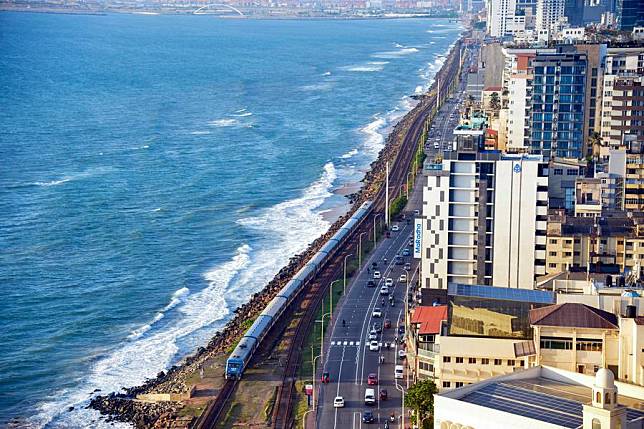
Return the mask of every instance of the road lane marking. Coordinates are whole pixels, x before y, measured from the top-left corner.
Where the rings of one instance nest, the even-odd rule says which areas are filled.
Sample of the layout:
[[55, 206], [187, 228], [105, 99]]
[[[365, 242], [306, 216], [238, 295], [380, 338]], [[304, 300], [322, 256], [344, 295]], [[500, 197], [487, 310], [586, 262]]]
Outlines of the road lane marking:
[[[343, 364], [344, 360], [345, 348], [343, 348], [338, 375], [337, 387], [336, 392], [336, 396], [340, 396], [339, 394], [340, 388], [342, 369]], [[334, 429], [337, 427], [337, 423], [338, 409], [334, 407], [335, 414], [334, 419]]]

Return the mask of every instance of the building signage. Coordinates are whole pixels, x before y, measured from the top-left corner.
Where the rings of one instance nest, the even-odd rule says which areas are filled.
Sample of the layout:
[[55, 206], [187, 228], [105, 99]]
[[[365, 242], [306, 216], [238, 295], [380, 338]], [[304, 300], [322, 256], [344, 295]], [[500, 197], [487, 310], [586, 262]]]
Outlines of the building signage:
[[414, 258], [420, 259], [422, 254], [422, 242], [423, 224], [422, 219], [416, 217], [414, 225], [414, 236], [413, 234], [414, 239], [413, 243], [414, 253]]

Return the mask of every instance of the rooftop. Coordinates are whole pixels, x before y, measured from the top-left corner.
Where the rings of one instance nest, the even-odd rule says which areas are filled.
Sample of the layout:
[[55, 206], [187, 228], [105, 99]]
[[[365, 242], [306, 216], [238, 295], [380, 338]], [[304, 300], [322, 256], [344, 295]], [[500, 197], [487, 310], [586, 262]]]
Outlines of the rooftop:
[[415, 308], [410, 324], [420, 324], [418, 331], [419, 335], [438, 334], [441, 330], [441, 324], [443, 320], [447, 320], [448, 308], [445, 304], [438, 306], [420, 306]]
[[[592, 402], [592, 386], [596, 382], [595, 377], [553, 368], [539, 366], [510, 374], [496, 377], [464, 387], [443, 392], [435, 396], [435, 414], [439, 422], [458, 418], [463, 425], [473, 425], [477, 419], [485, 419], [487, 424], [480, 427], [510, 428], [521, 422], [521, 427], [545, 427], [544, 423], [552, 425], [546, 427], [556, 427], [581, 429], [583, 425], [583, 405]], [[628, 427], [635, 427], [639, 424], [644, 425], [644, 387], [615, 382], [619, 393], [619, 404], [626, 407]], [[491, 410], [489, 412], [483, 411], [480, 407]], [[459, 415], [455, 414], [452, 410], [459, 410]]]
[[617, 316], [613, 314], [584, 304], [576, 303], [564, 303], [530, 310], [530, 324], [540, 326], [549, 326], [583, 328], [610, 329], [618, 329], [619, 327]]
[[478, 285], [455, 284], [448, 285], [448, 295], [455, 296], [463, 296], [484, 298], [501, 300], [540, 303], [551, 304], [555, 302], [555, 298], [554, 293], [547, 291], [524, 289], [517, 289], [501, 287]]

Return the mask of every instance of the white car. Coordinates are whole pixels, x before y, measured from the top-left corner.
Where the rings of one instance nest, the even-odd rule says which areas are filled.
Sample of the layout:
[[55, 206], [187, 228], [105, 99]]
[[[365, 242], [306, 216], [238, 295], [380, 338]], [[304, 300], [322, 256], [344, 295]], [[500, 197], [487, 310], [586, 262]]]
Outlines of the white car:
[[385, 281], [385, 286], [388, 287], [392, 287], [393, 285], [393, 279], [389, 277]]
[[376, 331], [375, 330], [371, 330], [369, 334], [368, 338], [371, 342], [371, 340], [376, 340], [378, 337], [378, 335]]
[[406, 356], [406, 351], [402, 349], [401, 348], [398, 352], [398, 356], [400, 359], [404, 359]]
[[389, 293], [389, 288], [386, 286], [382, 286], [380, 290], [380, 294], [383, 295], [388, 295]]
[[373, 278], [375, 279], [379, 279], [381, 278], [381, 274], [380, 271], [374, 271], [373, 274]]
[[374, 308], [374, 310], [372, 312], [372, 317], [377, 318], [382, 317], [382, 313], [380, 308]]
[[343, 397], [341, 396], [336, 396], [334, 400], [334, 408], [341, 408], [345, 406], [345, 402]]
[[407, 280], [407, 275], [404, 273], [400, 275], [399, 280], [400, 283], [405, 283]]
[[369, 343], [369, 347], [370, 351], [379, 351], [379, 345], [378, 341], [374, 340]]
[[392, 224], [391, 231], [395, 232], [399, 231], [399, 226], [396, 224], [394, 224], [393, 226]]

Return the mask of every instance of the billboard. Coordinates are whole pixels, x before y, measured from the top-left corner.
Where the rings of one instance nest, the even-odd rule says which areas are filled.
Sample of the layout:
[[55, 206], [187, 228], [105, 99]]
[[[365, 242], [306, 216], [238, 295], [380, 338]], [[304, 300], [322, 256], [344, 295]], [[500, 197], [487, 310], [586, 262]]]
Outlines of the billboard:
[[422, 243], [423, 223], [421, 218], [416, 218], [414, 222], [413, 246], [414, 252], [413, 258], [420, 259], [422, 254]]

